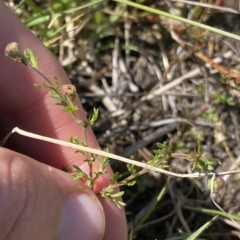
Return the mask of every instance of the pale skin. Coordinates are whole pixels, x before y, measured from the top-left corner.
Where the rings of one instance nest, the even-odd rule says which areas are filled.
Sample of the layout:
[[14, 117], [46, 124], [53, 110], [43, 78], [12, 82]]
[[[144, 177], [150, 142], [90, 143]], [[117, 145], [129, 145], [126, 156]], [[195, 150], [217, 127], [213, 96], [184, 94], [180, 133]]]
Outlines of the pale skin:
[[[69, 235], [66, 235], [62, 229], [63, 224], [66, 232], [79, 231], [79, 235], [73, 235], [70, 239], [93, 240], [101, 239], [108, 240], [127, 240], [127, 230], [124, 209], [119, 210], [115, 204], [100, 197], [95, 194], [108, 185], [112, 175], [110, 167], [105, 175], [98, 180], [93, 191], [89, 189], [81, 182], [74, 181], [71, 176], [59, 170], [64, 166], [70, 166], [74, 164], [86, 169], [86, 163], [81, 155], [73, 155], [71, 149], [15, 135], [10, 138], [5, 148], [0, 148], [0, 219], [1, 239], [16, 239], [20, 240], [33, 239], [37, 240], [68, 239]], [[39, 60], [39, 66], [46, 76], [54, 75], [58, 77], [61, 84], [70, 84], [69, 80], [58, 61], [29, 30], [25, 27], [11, 11], [0, 0], [0, 60], [1, 64], [0, 77], [0, 141], [12, 128], [17, 127], [46, 136], [67, 141], [70, 136], [81, 135], [81, 128], [69, 115], [62, 112], [60, 107], [52, 106], [53, 101], [49, 97], [48, 91], [34, 88], [33, 83], [43, 83], [43, 79], [38, 75], [28, 68], [5, 57], [4, 50], [7, 44], [14, 41], [18, 43], [21, 50], [28, 48], [32, 49]], [[82, 206], [72, 210], [70, 217], [65, 217], [64, 207], [71, 205], [72, 201], [65, 202], [69, 196], [87, 196], [81, 199]], [[89, 146], [97, 149], [98, 143], [92, 131], [89, 128], [87, 133]], [[84, 111], [79, 100], [76, 101], [79, 107], [78, 116], [85, 120]]]

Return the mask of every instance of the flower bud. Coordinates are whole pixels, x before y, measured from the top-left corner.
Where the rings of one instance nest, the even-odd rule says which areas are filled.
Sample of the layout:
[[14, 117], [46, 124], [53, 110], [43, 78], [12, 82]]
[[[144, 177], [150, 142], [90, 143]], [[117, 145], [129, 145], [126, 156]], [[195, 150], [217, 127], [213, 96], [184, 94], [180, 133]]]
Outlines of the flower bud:
[[15, 42], [14, 42], [7, 44], [7, 45], [5, 49], [5, 55], [15, 61], [22, 62], [23, 62], [23, 56], [19, 49], [18, 44]]
[[66, 97], [68, 97], [68, 99], [72, 102], [74, 102], [76, 97], [76, 87], [73, 85], [63, 85], [62, 88], [63, 95]]
[[76, 92], [76, 87], [73, 85], [63, 85], [62, 87], [62, 91], [64, 95], [69, 96], [75, 96]]
[[[218, 191], [225, 187], [225, 181], [222, 177], [218, 176], [216, 176], [213, 183], [213, 191]], [[211, 190], [212, 184], [212, 179], [209, 179], [207, 184], [207, 188], [210, 190]]]

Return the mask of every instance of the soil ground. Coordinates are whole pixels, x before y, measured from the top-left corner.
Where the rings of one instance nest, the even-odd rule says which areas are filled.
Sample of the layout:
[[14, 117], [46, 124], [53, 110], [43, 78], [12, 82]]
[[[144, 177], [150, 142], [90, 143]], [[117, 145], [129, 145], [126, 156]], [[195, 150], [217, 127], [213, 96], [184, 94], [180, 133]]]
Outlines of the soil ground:
[[[76, 60], [74, 70], [70, 71], [71, 80], [78, 85], [80, 96], [87, 113], [91, 114], [93, 107], [99, 108], [101, 116], [99, 120], [93, 128], [102, 148], [110, 147], [112, 153], [146, 162], [156, 147], [157, 142], [172, 142], [176, 152], [195, 154], [201, 144], [201, 152], [206, 154], [206, 159], [217, 159], [213, 166], [216, 172], [233, 170], [240, 165], [240, 109], [239, 94], [235, 84], [240, 80], [235, 78], [222, 78], [220, 73], [212, 66], [208, 66], [193, 54], [197, 49], [210, 59], [218, 59], [220, 65], [228, 69], [239, 69], [239, 45], [236, 41], [201, 30], [197, 37], [197, 29], [166, 19], [151, 15], [140, 18], [137, 11], [129, 8], [127, 13], [127, 17], [111, 28], [107, 36], [86, 44], [85, 51], [90, 55], [88, 59], [84, 59], [86, 66], [81, 65]], [[197, 180], [189, 179], [168, 178], [160, 174], [148, 173], [138, 179], [135, 187], [125, 188], [126, 212], [130, 231], [152, 205], [165, 184], [169, 180], [166, 194], [146, 221], [133, 235], [133, 239], [186, 239], [187, 235], [195, 231], [212, 218], [211, 214], [201, 213], [202, 209], [217, 209], [210, 198], [210, 193], [206, 186], [206, 178]], [[239, 175], [227, 176], [225, 188], [214, 194], [214, 198], [221, 208], [228, 213], [239, 215], [240, 192]], [[240, 228], [233, 225], [230, 219], [220, 218], [201, 235], [202, 239], [238, 239], [240, 235]], [[224, 30], [239, 34], [240, 16], [232, 13], [222, 13], [216, 12], [204, 23]], [[171, 158], [168, 163], [172, 171], [183, 173], [191, 173], [193, 164], [185, 159]], [[181, 7], [173, 3], [146, 1], [152, 6], [165, 8], [169, 11], [180, 11], [181, 15], [187, 16], [192, 8]], [[127, 169], [121, 162], [111, 162], [115, 171], [123, 172]], [[175, 82], [173, 86], [161, 92], [164, 87]], [[189, 205], [195, 207], [195, 211], [188, 209]]]

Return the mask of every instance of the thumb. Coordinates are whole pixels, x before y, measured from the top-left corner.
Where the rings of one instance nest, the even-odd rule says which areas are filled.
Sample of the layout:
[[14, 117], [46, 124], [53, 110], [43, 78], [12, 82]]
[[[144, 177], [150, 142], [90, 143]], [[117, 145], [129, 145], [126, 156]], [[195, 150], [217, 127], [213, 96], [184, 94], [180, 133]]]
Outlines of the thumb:
[[0, 148], [0, 219], [1, 239], [11, 240], [12, 239], [24, 240], [28, 239], [41, 240], [53, 240], [51, 239], [62, 240], [68, 239], [75, 240], [94, 240], [101, 239], [104, 233], [105, 221], [103, 210], [95, 194], [79, 181], [74, 181], [71, 176], [61, 171], [44, 164], [38, 162], [28, 157], [4, 148]]

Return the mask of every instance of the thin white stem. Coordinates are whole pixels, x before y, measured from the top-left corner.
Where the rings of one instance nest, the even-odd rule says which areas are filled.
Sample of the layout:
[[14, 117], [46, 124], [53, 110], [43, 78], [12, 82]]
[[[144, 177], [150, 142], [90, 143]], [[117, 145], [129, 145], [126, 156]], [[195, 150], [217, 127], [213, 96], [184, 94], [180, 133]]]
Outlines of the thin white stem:
[[22, 130], [16, 127], [10, 132], [13, 133], [17, 133], [21, 135], [40, 140], [63, 146], [72, 148], [102, 156], [103, 156], [117, 160], [127, 163], [146, 169], [162, 173], [170, 176], [184, 178], [200, 178], [206, 176], [210, 176], [217, 175], [221, 176], [224, 175], [240, 173], [240, 170], [236, 170], [232, 171], [217, 173], [209, 172], [211, 173], [202, 173], [196, 172], [192, 174], [181, 174], [172, 172], [144, 163], [136, 161], [126, 158], [113, 154], [92, 148], [79, 145], [47, 137], [32, 133]]

